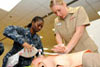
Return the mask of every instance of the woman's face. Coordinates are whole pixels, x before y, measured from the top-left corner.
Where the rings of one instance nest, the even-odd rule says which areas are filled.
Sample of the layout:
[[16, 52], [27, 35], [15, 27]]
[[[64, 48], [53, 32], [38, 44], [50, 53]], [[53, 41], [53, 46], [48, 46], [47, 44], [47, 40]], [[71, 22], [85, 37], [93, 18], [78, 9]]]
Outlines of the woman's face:
[[66, 4], [62, 4], [64, 5], [55, 5], [52, 7], [51, 8], [51, 9], [53, 12], [54, 13], [58, 16], [62, 18], [63, 19], [67, 16], [68, 10], [66, 6]]
[[44, 22], [42, 21], [37, 21], [34, 23], [33, 21], [32, 25], [32, 29], [36, 32], [38, 32], [42, 29]]

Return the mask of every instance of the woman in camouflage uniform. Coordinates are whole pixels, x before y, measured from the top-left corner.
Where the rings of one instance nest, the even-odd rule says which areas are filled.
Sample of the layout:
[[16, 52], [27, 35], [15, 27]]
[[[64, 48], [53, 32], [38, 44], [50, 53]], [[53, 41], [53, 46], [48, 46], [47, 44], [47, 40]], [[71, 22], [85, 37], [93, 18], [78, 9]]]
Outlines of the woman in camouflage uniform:
[[[40, 38], [36, 33], [37, 32], [38, 32], [42, 29], [44, 22], [43, 18], [38, 16], [37, 16], [33, 18], [31, 23], [31, 27], [29, 28], [24, 28], [16, 26], [10, 26], [6, 27], [3, 34], [5, 35], [3, 36], [5, 36], [13, 40], [14, 40], [13, 48], [7, 53], [3, 60], [3, 64], [2, 67], [6, 67], [7, 63], [9, 57], [15, 54], [19, 51], [24, 48], [28, 50], [29, 51], [33, 50], [32, 49], [32, 43], [33, 45], [34, 46], [38, 49], [42, 49], [42, 55], [43, 53], [43, 48]], [[29, 66], [30, 65], [32, 60], [33, 60], [34, 56], [30, 58], [26, 58], [21, 56], [20, 55], [18, 64], [13, 67], [22, 67]], [[35, 55], [38, 56], [38, 53]]]

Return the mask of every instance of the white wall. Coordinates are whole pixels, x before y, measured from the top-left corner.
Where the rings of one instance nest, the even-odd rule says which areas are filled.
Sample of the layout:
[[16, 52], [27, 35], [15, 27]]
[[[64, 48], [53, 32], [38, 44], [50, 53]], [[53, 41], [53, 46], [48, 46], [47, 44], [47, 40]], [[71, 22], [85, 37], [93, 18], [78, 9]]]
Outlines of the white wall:
[[87, 30], [91, 38], [92, 38], [99, 48], [99, 53], [100, 51], [100, 19], [97, 20], [93, 21], [92, 21], [90, 26], [87, 27]]

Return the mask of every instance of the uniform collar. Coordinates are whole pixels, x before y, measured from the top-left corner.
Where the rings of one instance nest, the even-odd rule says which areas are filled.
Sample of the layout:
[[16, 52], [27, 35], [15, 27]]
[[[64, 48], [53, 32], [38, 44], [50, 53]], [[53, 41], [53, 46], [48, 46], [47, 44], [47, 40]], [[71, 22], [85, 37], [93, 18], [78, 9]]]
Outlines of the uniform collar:
[[76, 9], [72, 7], [68, 7], [68, 12], [67, 16], [63, 19], [59, 17], [58, 16], [59, 20], [63, 20], [70, 14], [74, 14], [76, 10]]
[[75, 13], [75, 9], [72, 7], [68, 7], [68, 13], [73, 13], [71, 14]]

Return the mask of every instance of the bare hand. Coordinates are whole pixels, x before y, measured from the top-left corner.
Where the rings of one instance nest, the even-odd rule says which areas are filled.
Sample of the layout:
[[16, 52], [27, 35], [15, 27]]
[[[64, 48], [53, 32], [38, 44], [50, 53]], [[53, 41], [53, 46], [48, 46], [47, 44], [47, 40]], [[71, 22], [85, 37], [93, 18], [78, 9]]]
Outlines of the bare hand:
[[25, 42], [23, 45], [24, 49], [24, 53], [26, 50], [29, 52], [33, 51], [31, 50], [35, 48], [31, 47], [33, 46]]
[[66, 53], [66, 46], [62, 45], [57, 45], [52, 48], [54, 49], [50, 49], [53, 51], [59, 53]]

